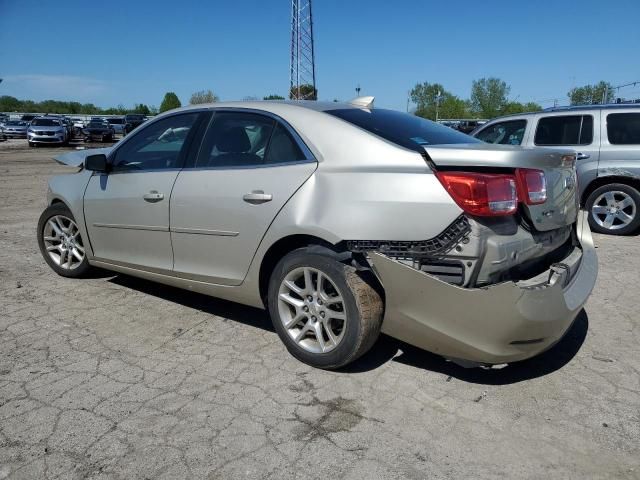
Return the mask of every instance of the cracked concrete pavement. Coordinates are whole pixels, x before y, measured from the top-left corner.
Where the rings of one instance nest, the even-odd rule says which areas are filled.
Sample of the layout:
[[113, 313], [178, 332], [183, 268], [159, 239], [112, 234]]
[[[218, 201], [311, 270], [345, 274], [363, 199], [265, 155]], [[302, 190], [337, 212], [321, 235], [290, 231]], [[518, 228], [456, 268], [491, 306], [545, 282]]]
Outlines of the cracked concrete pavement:
[[13, 143], [0, 147], [0, 479], [81, 478], [100, 479], [185, 478], [370, 478], [640, 478], [640, 315], [638, 310], [640, 258], [637, 237], [617, 238], [596, 235], [601, 273], [594, 295], [566, 338], [549, 352], [537, 358], [499, 370], [465, 370], [432, 355], [383, 336], [370, 353], [348, 369], [335, 373], [315, 370], [292, 359], [276, 336], [265, 312], [124, 276], [101, 272], [87, 280], [69, 280], [55, 275], [41, 259], [35, 235], [36, 221], [43, 207], [48, 176], [73, 170], [50, 161], [53, 149], [28, 150]]

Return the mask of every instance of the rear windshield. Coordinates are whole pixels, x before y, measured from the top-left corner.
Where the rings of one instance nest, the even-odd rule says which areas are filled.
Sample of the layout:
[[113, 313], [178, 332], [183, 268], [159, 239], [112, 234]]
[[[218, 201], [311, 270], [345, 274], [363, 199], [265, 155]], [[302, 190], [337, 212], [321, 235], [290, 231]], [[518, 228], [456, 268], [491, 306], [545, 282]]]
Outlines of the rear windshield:
[[422, 146], [428, 145], [481, 143], [479, 140], [445, 126], [436, 123], [417, 116], [392, 110], [378, 109], [367, 110], [365, 109], [350, 108], [346, 109], [327, 110], [327, 113], [342, 119], [398, 145], [415, 151], [422, 152]]
[[127, 120], [132, 121], [141, 121], [145, 118], [144, 117], [143, 115], [127, 115], [126, 118]]
[[111, 124], [122, 124], [124, 121], [124, 119], [120, 118], [111, 118], [106, 121]]
[[32, 126], [60, 126], [60, 120], [46, 119], [42, 118], [44, 119], [34, 119], [31, 123]]

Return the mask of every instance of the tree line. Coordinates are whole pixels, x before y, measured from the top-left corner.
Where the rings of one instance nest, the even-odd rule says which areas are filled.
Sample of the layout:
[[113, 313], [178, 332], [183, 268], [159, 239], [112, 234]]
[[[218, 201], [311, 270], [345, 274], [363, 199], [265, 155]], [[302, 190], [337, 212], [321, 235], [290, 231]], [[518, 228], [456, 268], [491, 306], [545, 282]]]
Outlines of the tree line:
[[[534, 102], [522, 103], [508, 97], [512, 88], [503, 80], [493, 77], [473, 80], [469, 99], [463, 99], [446, 90], [442, 84], [425, 82], [416, 84], [410, 93], [410, 99], [415, 106], [415, 114], [428, 119], [465, 118], [492, 118], [503, 115], [542, 110], [542, 106]], [[35, 112], [42, 113], [123, 115], [129, 113], [152, 115], [183, 106], [176, 92], [167, 92], [164, 96], [159, 108], [139, 103], [130, 108], [121, 104], [115, 107], [102, 108], [91, 103], [83, 103], [72, 101], [46, 100], [38, 102], [30, 100], [20, 100], [12, 96], [0, 96], [0, 112]], [[595, 84], [572, 88], [567, 94], [571, 105], [586, 105], [614, 101], [615, 89], [609, 82], [601, 81]], [[220, 99], [211, 89], [194, 92], [190, 97], [189, 104], [216, 103]], [[310, 85], [301, 85], [299, 89], [293, 87], [289, 92], [289, 99], [303, 98], [317, 100], [317, 90]], [[284, 100], [283, 95], [271, 94], [263, 97], [264, 100]], [[247, 100], [258, 100], [254, 97], [246, 97]]]
[[[416, 107], [415, 114], [432, 120], [452, 118], [492, 118], [504, 115], [538, 111], [542, 110], [542, 106], [535, 102], [528, 102], [522, 103], [508, 97], [512, 88], [503, 80], [493, 77], [473, 80], [469, 99], [463, 99], [446, 90], [442, 84], [425, 82], [417, 84], [410, 92], [410, 99]], [[605, 103], [611, 103], [614, 99], [614, 87], [607, 82], [601, 81], [595, 84], [572, 88], [567, 94], [570, 105], [587, 105]]]

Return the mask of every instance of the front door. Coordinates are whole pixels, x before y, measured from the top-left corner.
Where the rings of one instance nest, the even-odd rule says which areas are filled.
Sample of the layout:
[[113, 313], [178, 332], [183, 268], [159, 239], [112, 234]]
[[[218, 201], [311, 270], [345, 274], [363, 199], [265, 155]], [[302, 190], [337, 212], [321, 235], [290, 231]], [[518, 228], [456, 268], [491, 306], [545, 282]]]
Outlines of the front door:
[[242, 283], [261, 240], [276, 215], [293, 194], [315, 171], [317, 164], [306, 148], [288, 128], [274, 118], [244, 111], [216, 112], [205, 136], [194, 168], [186, 168], [178, 175], [171, 199], [171, 232], [174, 255], [174, 270], [177, 275], [207, 282], [231, 285]]
[[178, 173], [183, 164], [192, 137], [193, 127], [200, 113], [194, 112], [174, 115], [149, 124], [130, 136], [110, 156], [111, 171], [107, 174], [94, 174], [89, 181], [84, 198], [84, 216], [95, 259], [154, 270], [170, 271], [173, 265], [173, 258], [170, 235], [169, 208], [170, 195]]

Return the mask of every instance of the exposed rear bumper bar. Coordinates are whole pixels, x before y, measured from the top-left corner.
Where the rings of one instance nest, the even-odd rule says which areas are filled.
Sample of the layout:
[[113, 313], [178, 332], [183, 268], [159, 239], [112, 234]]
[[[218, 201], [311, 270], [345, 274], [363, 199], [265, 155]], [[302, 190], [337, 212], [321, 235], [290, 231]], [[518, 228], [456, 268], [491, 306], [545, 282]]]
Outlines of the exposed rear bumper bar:
[[467, 289], [446, 283], [376, 252], [370, 254], [370, 260], [385, 289], [386, 308], [382, 331], [405, 342], [449, 358], [482, 364], [508, 363], [529, 358], [549, 348], [563, 336], [586, 302], [595, 284], [598, 269], [597, 260], [586, 212], [580, 212], [576, 226], [576, 233], [580, 245], [563, 260], [561, 268], [554, 266], [545, 273], [527, 281], [502, 283], [483, 288]]

